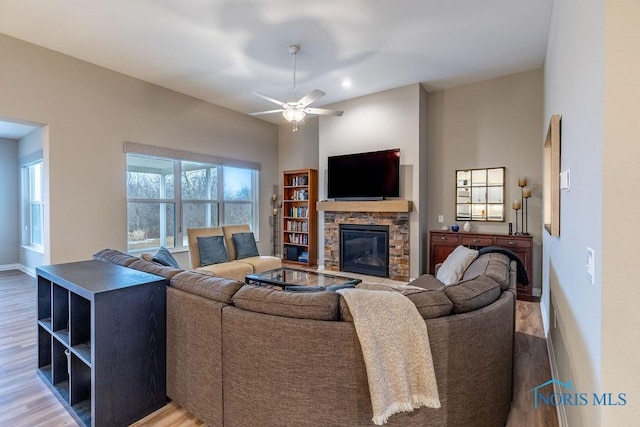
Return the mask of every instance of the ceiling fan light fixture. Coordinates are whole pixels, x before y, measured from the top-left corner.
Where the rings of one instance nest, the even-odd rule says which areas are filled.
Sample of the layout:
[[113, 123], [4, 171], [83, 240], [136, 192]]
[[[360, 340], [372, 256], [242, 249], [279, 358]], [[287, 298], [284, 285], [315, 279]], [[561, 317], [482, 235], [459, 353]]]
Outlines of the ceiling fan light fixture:
[[307, 114], [302, 110], [294, 108], [289, 108], [291, 109], [284, 110], [282, 114], [285, 119], [290, 122], [299, 122], [303, 120]]
[[293, 132], [297, 131], [297, 124], [304, 124], [304, 120], [307, 114], [316, 115], [340, 116], [344, 113], [341, 111], [318, 108], [312, 108], [308, 106], [326, 94], [322, 91], [317, 89], [312, 91], [298, 100], [296, 93], [296, 55], [299, 50], [299, 46], [295, 45], [291, 45], [288, 50], [292, 56], [293, 62], [293, 101], [285, 102], [258, 92], [254, 92], [255, 95], [280, 106], [282, 108], [275, 110], [261, 111], [249, 114], [253, 116], [281, 112], [284, 118], [293, 125]]

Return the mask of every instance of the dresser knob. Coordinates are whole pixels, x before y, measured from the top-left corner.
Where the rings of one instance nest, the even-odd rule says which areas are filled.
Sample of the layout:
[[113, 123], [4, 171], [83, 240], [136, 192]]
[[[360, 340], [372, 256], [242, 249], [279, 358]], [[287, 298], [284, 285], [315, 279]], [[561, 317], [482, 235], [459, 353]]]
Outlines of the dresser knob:
[[512, 246], [516, 244], [517, 243], [513, 241], [509, 241], [508, 244]]
[[448, 238], [443, 236], [442, 235], [441, 240], [445, 241], [449, 239]]
[[475, 243], [479, 242], [479, 240], [477, 239], [473, 239], [474, 244]]

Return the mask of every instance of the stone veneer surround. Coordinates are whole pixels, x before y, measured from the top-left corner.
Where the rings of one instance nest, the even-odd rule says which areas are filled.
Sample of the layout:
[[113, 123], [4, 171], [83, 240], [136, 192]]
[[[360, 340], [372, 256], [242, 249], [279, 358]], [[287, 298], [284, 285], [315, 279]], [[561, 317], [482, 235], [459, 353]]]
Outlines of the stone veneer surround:
[[410, 273], [409, 266], [409, 253], [410, 249], [409, 240], [410, 233], [409, 220], [409, 214], [405, 212], [335, 212], [325, 211], [324, 216], [324, 266], [326, 270], [335, 271], [340, 271], [340, 224], [385, 225], [389, 226], [389, 279], [408, 282]]

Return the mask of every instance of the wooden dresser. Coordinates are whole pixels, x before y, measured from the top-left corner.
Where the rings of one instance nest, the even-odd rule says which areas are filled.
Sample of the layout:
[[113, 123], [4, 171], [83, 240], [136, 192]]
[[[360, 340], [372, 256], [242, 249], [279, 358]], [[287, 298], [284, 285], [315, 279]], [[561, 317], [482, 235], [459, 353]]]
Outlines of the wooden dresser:
[[430, 251], [429, 274], [435, 274], [435, 267], [437, 263], [442, 263], [451, 252], [459, 245], [463, 245], [475, 249], [477, 249], [488, 246], [499, 246], [510, 250], [519, 256], [525, 266], [530, 283], [526, 287], [518, 282], [517, 289], [518, 300], [535, 301], [538, 299], [532, 295], [532, 253], [533, 247], [532, 236], [528, 235], [514, 235], [482, 233], [455, 232], [439, 231], [430, 231]]

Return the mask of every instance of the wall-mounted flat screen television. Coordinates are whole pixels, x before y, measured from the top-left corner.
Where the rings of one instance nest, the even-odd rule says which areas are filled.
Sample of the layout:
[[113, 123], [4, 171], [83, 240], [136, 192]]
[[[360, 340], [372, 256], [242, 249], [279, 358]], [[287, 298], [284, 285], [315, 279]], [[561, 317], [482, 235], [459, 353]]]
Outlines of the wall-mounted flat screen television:
[[334, 156], [328, 157], [328, 186], [327, 197], [331, 199], [344, 200], [379, 200], [389, 197], [399, 197], [400, 149], [389, 150]]

